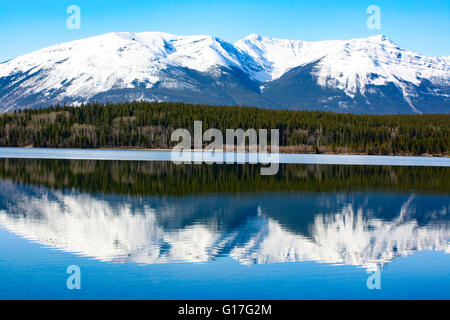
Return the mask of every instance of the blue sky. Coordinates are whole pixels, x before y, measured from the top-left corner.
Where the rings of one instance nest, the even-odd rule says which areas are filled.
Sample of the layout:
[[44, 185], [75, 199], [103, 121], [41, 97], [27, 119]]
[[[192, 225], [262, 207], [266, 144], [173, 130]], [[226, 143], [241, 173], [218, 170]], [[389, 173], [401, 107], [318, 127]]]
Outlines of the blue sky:
[[[51, 0], [29, 1], [0, 1], [0, 61], [4, 61], [29, 52], [54, 44], [115, 31], [162, 31], [181, 35], [200, 34], [214, 35], [228, 41], [233, 42], [251, 33], [283, 38], [313, 41], [317, 40], [358, 38], [383, 33], [404, 48], [432, 56], [450, 56], [450, 1], [446, 0], [360, 0], [356, 1], [344, 0], [237, 0], [220, 1], [214, 0], [141, 0], [116, 1], [92, 0]], [[66, 12], [68, 5], [78, 5], [81, 10], [81, 30], [68, 30], [65, 22], [69, 16]], [[366, 11], [369, 5], [377, 5], [381, 10], [381, 30], [369, 30], [365, 24], [369, 16]]]

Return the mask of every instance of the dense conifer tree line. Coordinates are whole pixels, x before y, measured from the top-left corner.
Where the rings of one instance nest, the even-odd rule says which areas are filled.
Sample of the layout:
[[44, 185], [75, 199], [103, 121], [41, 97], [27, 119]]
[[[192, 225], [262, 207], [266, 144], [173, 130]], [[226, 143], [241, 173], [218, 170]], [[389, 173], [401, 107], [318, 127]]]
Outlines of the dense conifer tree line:
[[170, 141], [171, 132], [179, 128], [187, 128], [193, 133], [194, 120], [203, 120], [203, 130], [210, 128], [217, 128], [225, 134], [226, 129], [248, 128], [261, 129], [280, 129], [280, 144], [283, 152], [318, 153], [344, 153], [414, 155], [430, 154], [435, 155], [449, 155], [450, 133], [450, 115], [359, 115], [304, 111], [275, 110], [244, 107], [220, 107], [179, 103], [132, 102], [116, 104], [101, 104], [93, 103], [77, 107], [59, 106], [41, 109], [18, 111], [0, 116], [0, 146], [66, 147], [71, 148], [107, 148], [111, 147], [138, 148], [170, 148], [175, 144]]

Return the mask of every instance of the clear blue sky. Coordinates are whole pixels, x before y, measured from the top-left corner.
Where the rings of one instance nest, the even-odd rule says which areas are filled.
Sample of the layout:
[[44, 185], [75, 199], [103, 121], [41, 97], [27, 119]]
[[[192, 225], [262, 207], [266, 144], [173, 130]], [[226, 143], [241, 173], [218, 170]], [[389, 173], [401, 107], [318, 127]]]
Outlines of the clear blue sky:
[[[200, 34], [214, 35], [228, 41], [233, 42], [251, 33], [257, 33], [268, 36], [311, 41], [333, 39], [348, 39], [382, 33], [404, 48], [432, 56], [450, 56], [450, 0], [353, 0], [230, 0], [226, 1], [208, 0], [133, 0], [121, 1], [91, 0], [42, 0], [38, 1], [2, 0], [0, 4], [0, 62], [50, 45], [114, 31], [162, 31], [181, 35]], [[74, 4], [81, 8], [81, 30], [70, 30], [66, 28], [66, 21], [69, 16], [66, 12], [67, 6]], [[368, 5], [378, 5], [381, 10], [381, 30], [369, 30], [366, 25], [366, 21], [369, 16], [366, 12]]]

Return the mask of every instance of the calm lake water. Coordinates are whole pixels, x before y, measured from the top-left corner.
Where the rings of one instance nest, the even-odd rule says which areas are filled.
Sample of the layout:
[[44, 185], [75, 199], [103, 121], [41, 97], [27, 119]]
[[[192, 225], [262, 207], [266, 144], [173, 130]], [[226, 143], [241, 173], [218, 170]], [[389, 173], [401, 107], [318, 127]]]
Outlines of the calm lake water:
[[[178, 165], [163, 161], [145, 161], [29, 159], [15, 159], [2, 148], [0, 158], [0, 299], [17, 299], [29, 298], [48, 299], [353, 299], [450, 299], [450, 167], [446, 166], [396, 166], [313, 164], [281, 164], [277, 176], [260, 176], [260, 165]], [[67, 290], [67, 267], [77, 265], [81, 271], [81, 290]], [[375, 278], [381, 289], [368, 289], [368, 277]]]

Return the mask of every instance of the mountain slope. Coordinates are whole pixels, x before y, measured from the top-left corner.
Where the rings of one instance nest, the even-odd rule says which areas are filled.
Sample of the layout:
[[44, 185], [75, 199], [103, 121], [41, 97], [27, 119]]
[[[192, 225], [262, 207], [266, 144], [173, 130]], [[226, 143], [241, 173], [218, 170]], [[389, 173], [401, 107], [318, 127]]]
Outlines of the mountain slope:
[[273, 108], [312, 109], [361, 113], [450, 113], [450, 62], [448, 57], [432, 58], [401, 49], [385, 36], [376, 36], [363, 39], [310, 42], [276, 39], [251, 35], [233, 44], [211, 36], [180, 36], [157, 32], [141, 33], [112, 33], [53, 46], [34, 52], [0, 64], [0, 112], [6, 112], [20, 108], [31, 108], [59, 103], [77, 104], [94, 101], [103, 102], [117, 102], [137, 100], [174, 101], [223, 105], [250, 105]]
[[[400, 48], [386, 37], [381, 35], [367, 38], [344, 41], [331, 41], [309, 42], [274, 39], [255, 35], [251, 35], [245, 39], [238, 41], [236, 45], [251, 56], [262, 65], [265, 72], [254, 73], [252, 77], [262, 80], [279, 80], [276, 84], [269, 83], [269, 88], [284, 86], [283, 96], [288, 97], [290, 106], [295, 107], [304, 106], [315, 109], [326, 108], [349, 110], [354, 112], [395, 113], [404, 113], [410, 111], [421, 113], [420, 107], [429, 99], [435, 99], [431, 104], [441, 111], [449, 112], [450, 102], [450, 67], [447, 58], [429, 58]], [[280, 95], [273, 96], [265, 85], [265, 95], [280, 102]], [[424, 106], [426, 112], [434, 112], [429, 103]], [[380, 97], [386, 107], [375, 106]], [[294, 77], [300, 78], [295, 85], [291, 82]], [[312, 86], [315, 94], [309, 93]], [[427, 87], [423, 91], [420, 87]], [[405, 102], [408, 106], [405, 111]]]

